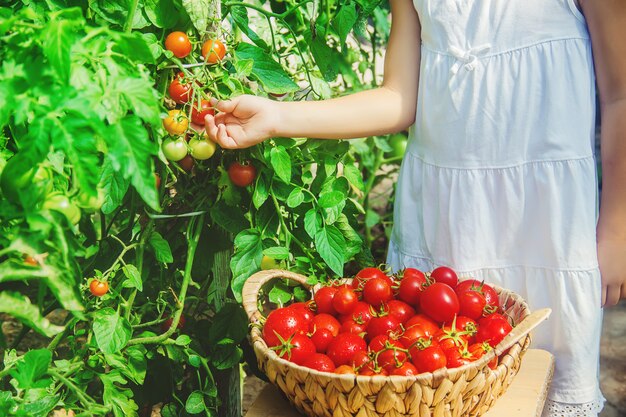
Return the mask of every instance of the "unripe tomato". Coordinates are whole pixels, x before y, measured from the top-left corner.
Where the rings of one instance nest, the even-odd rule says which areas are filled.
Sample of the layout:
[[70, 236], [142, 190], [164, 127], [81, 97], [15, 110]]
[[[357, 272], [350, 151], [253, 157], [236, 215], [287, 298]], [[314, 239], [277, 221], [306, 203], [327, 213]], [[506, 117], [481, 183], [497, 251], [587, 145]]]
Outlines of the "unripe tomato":
[[185, 76], [183, 72], [179, 72], [174, 80], [170, 84], [168, 88], [168, 92], [170, 96], [176, 103], [183, 104], [188, 102], [192, 98], [193, 94], [192, 84], [185, 80]]
[[170, 134], [175, 136], [184, 134], [187, 130], [189, 126], [189, 121], [187, 117], [183, 111], [177, 109], [173, 109], [168, 112], [168, 116], [163, 120], [163, 125], [166, 131]]
[[176, 31], [170, 33], [167, 37], [165, 41], [165, 48], [173, 53], [177, 58], [182, 58], [186, 57], [190, 53], [192, 49], [192, 45], [187, 35], [184, 32]]
[[261, 265], [260, 265], [262, 270], [277, 269], [281, 266], [280, 265], [275, 259], [265, 255], [264, 254], [261, 261]]
[[71, 202], [69, 198], [63, 194], [59, 193], [51, 193], [46, 199], [43, 205], [44, 209], [53, 210], [62, 213], [72, 224], [76, 224], [80, 221], [81, 215], [81, 211], [75, 204]]
[[257, 172], [254, 166], [248, 162], [243, 165], [238, 162], [233, 162], [228, 169], [228, 174], [231, 181], [237, 186], [241, 187], [245, 187], [249, 185], [253, 182], [256, 177]]
[[189, 142], [189, 146], [191, 149], [191, 156], [198, 160], [205, 160], [210, 158], [215, 153], [216, 147], [216, 143], [208, 139], [200, 139], [194, 138]]
[[84, 192], [79, 193], [76, 200], [79, 207], [87, 211], [97, 211], [101, 208], [104, 203], [105, 199], [105, 191], [101, 188], [97, 188], [97, 196], [90, 196]]
[[30, 169], [24, 170], [19, 158], [13, 157], [7, 161], [0, 178], [0, 185], [4, 196], [11, 201], [17, 203], [19, 200], [19, 194], [34, 185], [47, 194], [52, 191], [52, 175], [49, 169], [42, 166], [32, 167]]
[[204, 126], [205, 120], [206, 115], [214, 115], [214, 110], [209, 101], [202, 99], [199, 104], [194, 100], [192, 107], [191, 114], [191, 118], [194, 123]]
[[162, 146], [162, 150], [166, 158], [170, 161], [180, 161], [186, 156], [188, 151], [187, 144], [184, 139], [179, 139], [173, 140], [169, 138], [163, 142]]
[[89, 289], [92, 295], [93, 295], [97, 297], [101, 297], [107, 293], [109, 289], [109, 285], [107, 281], [101, 281], [97, 279], [93, 279], [90, 283], [89, 285]]
[[395, 158], [402, 158], [406, 152], [407, 142], [407, 138], [404, 134], [400, 133], [395, 133], [397, 134], [392, 134], [389, 138], [389, 144], [392, 149], [391, 156]]
[[209, 39], [203, 43], [202, 50], [202, 55], [206, 62], [210, 64], [214, 64], [223, 59], [225, 55], [226, 51], [225, 45], [219, 40]]

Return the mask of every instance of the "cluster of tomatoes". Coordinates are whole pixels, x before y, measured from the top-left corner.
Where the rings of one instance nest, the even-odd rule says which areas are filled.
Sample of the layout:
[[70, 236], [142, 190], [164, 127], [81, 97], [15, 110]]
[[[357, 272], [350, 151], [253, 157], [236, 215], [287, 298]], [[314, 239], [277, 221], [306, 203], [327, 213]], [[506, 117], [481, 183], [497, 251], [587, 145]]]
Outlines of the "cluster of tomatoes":
[[[176, 162], [185, 172], [190, 172], [196, 160], [207, 160], [215, 154], [217, 147], [216, 143], [210, 140], [203, 129], [206, 115], [214, 115], [214, 109], [209, 97], [203, 89], [203, 82], [197, 75], [186, 70], [177, 72], [168, 87], [169, 98], [176, 104], [176, 108], [169, 110], [168, 114], [163, 121], [163, 126], [170, 136], [163, 141], [162, 150], [165, 156], [169, 161]], [[165, 41], [165, 48], [179, 59], [187, 58], [193, 52], [193, 44], [185, 32], [176, 31], [169, 34]], [[201, 43], [202, 65], [212, 65], [220, 63], [226, 55], [226, 47], [220, 39], [209, 39]], [[231, 180], [235, 185], [244, 187], [252, 183], [256, 176], [256, 169], [248, 161], [243, 163], [235, 162], [229, 166], [228, 172]], [[195, 124], [197, 128], [192, 128], [191, 123]]]
[[[389, 275], [379, 268], [366, 268], [360, 271], [350, 283], [329, 284], [319, 288], [309, 302], [297, 302], [272, 311], [263, 324], [262, 335], [265, 342], [279, 357], [319, 371], [363, 375], [394, 375], [409, 376], [444, 368], [455, 368], [479, 359], [497, 345], [513, 327], [502, 313], [497, 294], [493, 287], [473, 279], [459, 281], [455, 271], [447, 267], [439, 267], [426, 274], [414, 268], [407, 268], [395, 275]], [[498, 357], [488, 363], [492, 369], [496, 367]]]

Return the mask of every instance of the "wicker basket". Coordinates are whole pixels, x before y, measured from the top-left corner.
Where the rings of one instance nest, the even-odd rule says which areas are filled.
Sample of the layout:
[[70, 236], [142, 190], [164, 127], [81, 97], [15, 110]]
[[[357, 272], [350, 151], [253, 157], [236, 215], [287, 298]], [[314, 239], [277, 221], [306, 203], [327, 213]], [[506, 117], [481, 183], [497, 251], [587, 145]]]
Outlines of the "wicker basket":
[[[252, 325], [250, 336], [259, 365], [273, 384], [277, 386], [300, 412], [312, 417], [409, 417], [471, 417], [483, 415], [506, 390], [519, 370], [522, 358], [530, 343], [530, 331], [548, 317], [550, 309], [537, 310], [531, 314], [525, 301], [515, 293], [496, 287], [504, 311], [518, 323], [497, 347], [477, 361], [454, 369], [446, 368], [416, 376], [364, 376], [326, 373], [300, 366], [280, 358], [268, 347], [262, 338], [259, 324], [261, 317], [258, 300], [259, 292], [262, 286], [272, 279], [283, 278], [294, 280], [309, 288], [306, 277], [292, 272], [280, 270], [268, 270], [256, 273], [247, 280], [243, 289], [243, 305]], [[492, 371], [487, 365], [494, 355], [500, 356], [499, 365]]]

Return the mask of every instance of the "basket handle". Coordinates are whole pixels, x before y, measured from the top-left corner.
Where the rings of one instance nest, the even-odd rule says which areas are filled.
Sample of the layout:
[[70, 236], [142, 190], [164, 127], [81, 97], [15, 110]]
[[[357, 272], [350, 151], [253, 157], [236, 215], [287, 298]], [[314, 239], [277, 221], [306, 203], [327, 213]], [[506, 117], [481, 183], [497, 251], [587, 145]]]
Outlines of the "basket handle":
[[542, 308], [531, 313], [526, 317], [506, 335], [498, 345], [494, 349], [496, 356], [499, 356], [519, 340], [520, 340], [529, 333], [541, 323], [548, 318], [552, 310], [549, 308]]
[[311, 285], [307, 283], [308, 279], [306, 276], [285, 270], [272, 269], [260, 271], [252, 275], [246, 280], [242, 289], [242, 304], [251, 323], [255, 323], [259, 321], [262, 316], [258, 309], [258, 295], [263, 285], [272, 280], [278, 278], [286, 278], [297, 282], [310, 289]]

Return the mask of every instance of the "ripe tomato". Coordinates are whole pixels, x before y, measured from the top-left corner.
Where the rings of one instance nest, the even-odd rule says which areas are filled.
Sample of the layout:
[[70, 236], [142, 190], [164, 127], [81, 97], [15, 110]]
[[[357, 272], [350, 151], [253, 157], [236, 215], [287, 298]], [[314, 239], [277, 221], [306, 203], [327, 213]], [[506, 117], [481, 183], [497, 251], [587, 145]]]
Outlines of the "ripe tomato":
[[214, 64], [220, 61], [224, 58], [226, 52], [226, 48], [224, 44], [219, 40], [209, 39], [203, 43], [201, 51], [202, 55], [206, 62], [210, 64]]
[[338, 288], [333, 286], [321, 286], [314, 294], [314, 299], [317, 311], [318, 314], [323, 313], [334, 315], [336, 314], [332, 301], [338, 290]]
[[367, 347], [365, 340], [356, 334], [348, 333], [339, 333], [329, 345], [327, 349], [327, 354], [335, 364], [337, 366], [350, 364], [353, 356], [360, 351], [366, 351]]
[[191, 109], [191, 118], [194, 123], [199, 125], [204, 126], [205, 120], [206, 115], [214, 115], [214, 110], [209, 101], [202, 98], [199, 105], [195, 99]]
[[455, 289], [458, 283], [458, 277], [455, 271], [451, 268], [445, 266], [441, 266], [434, 269], [430, 274], [431, 278], [438, 282], [443, 283], [449, 285], [453, 289]]
[[342, 323], [346, 321], [352, 321], [358, 324], [362, 324], [367, 325], [372, 317], [372, 309], [370, 305], [362, 301], [358, 301], [350, 314], [340, 316], [339, 319]]
[[[163, 333], [164, 332], [168, 331], [171, 327], [173, 323], [173, 317], [169, 317], [168, 319], [164, 321], [161, 325], [161, 329]], [[183, 328], [185, 324], [185, 317], [181, 315], [177, 326], [177, 329], [183, 329]]]
[[339, 374], [355, 374], [355, 371], [353, 367], [349, 365], [342, 365], [340, 366], [339, 366], [335, 369], [334, 373]]
[[425, 274], [417, 269], [413, 268], [407, 268], [401, 273], [402, 277], [400, 281], [398, 289], [398, 298], [403, 301], [414, 307], [419, 307], [421, 294], [427, 281]]
[[168, 112], [168, 116], [163, 120], [163, 125], [166, 131], [171, 135], [176, 136], [184, 134], [187, 130], [189, 126], [189, 121], [183, 110], [173, 109]]
[[170, 161], [178, 161], [182, 160], [186, 155], [187, 157], [188, 148], [187, 144], [185, 140], [181, 138], [174, 140], [168, 138], [163, 141], [162, 150], [166, 158]]
[[486, 305], [486, 300], [484, 296], [477, 291], [469, 290], [457, 293], [458, 298], [460, 307], [459, 314], [470, 318], [476, 320], [480, 318], [483, 314], [484, 309]]
[[305, 335], [300, 333], [296, 333], [278, 346], [273, 347], [279, 357], [290, 361], [300, 365], [310, 357], [316, 353], [315, 346], [311, 340]]
[[334, 372], [336, 368], [333, 362], [327, 355], [320, 353], [315, 353], [301, 363], [303, 364], [301, 365], [318, 371], [325, 372]]
[[400, 366], [405, 363], [408, 358], [407, 352], [405, 348], [390, 347], [386, 349], [381, 351], [380, 351], [377, 357], [377, 362], [380, 367], [384, 368], [387, 372], [391, 373], [394, 369]]
[[393, 369], [390, 373], [390, 375], [407, 376], [412, 376], [417, 375], [420, 373], [419, 372], [415, 366], [410, 362], [406, 361], [400, 366]]
[[439, 331], [439, 327], [435, 321], [423, 314], [417, 314], [410, 318], [407, 322], [405, 326], [407, 329], [414, 326], [418, 326], [422, 327], [424, 331], [427, 336], [435, 336], [433, 335]]
[[97, 279], [93, 279], [89, 284], [89, 289], [92, 295], [96, 296], [97, 297], [101, 297], [107, 293], [109, 289], [109, 285], [107, 281], [101, 281]]
[[185, 172], [190, 173], [192, 170], [195, 163], [193, 158], [189, 155], [185, 155], [181, 160], [177, 162], [178, 164]]
[[377, 308], [393, 298], [393, 292], [388, 280], [383, 278], [372, 278], [367, 280], [363, 286], [362, 295], [364, 301]]
[[282, 307], [272, 311], [268, 316], [264, 324], [262, 331], [263, 338], [269, 347], [277, 346], [287, 340], [296, 333], [302, 334], [306, 334], [308, 327], [308, 323], [302, 314], [296, 309], [286, 307]]
[[433, 372], [438, 369], [445, 367], [447, 364], [447, 359], [444, 351], [436, 344], [437, 343], [427, 339], [421, 339], [413, 345], [409, 351], [411, 357], [411, 361], [418, 371], [420, 373], [429, 372]]
[[461, 346], [455, 348], [444, 350], [446, 356], [447, 368], [456, 368], [465, 365], [477, 359], [467, 350], [467, 346]]
[[372, 318], [367, 326], [367, 330], [366, 339], [370, 341], [375, 337], [379, 335], [388, 335], [391, 333], [399, 333], [401, 329], [401, 324], [398, 319], [393, 316], [389, 315], [385, 315], [381, 316], [376, 316], [372, 317]]
[[400, 336], [398, 340], [406, 346], [410, 346], [418, 340], [422, 338], [428, 339], [431, 335], [426, 333], [425, 329], [421, 326], [415, 325], [405, 329]]
[[255, 167], [249, 162], [242, 164], [238, 162], [233, 162], [228, 169], [228, 173], [229, 177], [233, 184], [240, 187], [245, 187], [253, 183], [257, 173]]
[[309, 324], [309, 332], [314, 334], [316, 330], [322, 329], [326, 329], [330, 330], [333, 336], [338, 336], [341, 326], [340, 322], [332, 315], [327, 313], [318, 313], [319, 314], [313, 316]]
[[174, 80], [170, 84], [168, 88], [168, 92], [170, 96], [176, 103], [181, 104], [187, 103], [193, 96], [192, 84], [186, 80], [183, 72], [179, 72]]
[[388, 280], [391, 285], [391, 280], [384, 271], [378, 268], [372, 267], [368, 267], [359, 271], [356, 275], [352, 281], [351, 286], [355, 289], [362, 290], [365, 282], [373, 278], [380, 278]]
[[353, 289], [347, 286], [340, 286], [332, 300], [335, 311], [339, 314], [347, 314], [351, 313], [356, 306], [358, 302], [358, 298], [356, 294]]
[[189, 141], [189, 146], [191, 149], [191, 156], [197, 160], [205, 160], [210, 158], [214, 154], [217, 147], [215, 143], [209, 139], [200, 139], [194, 138]]
[[476, 342], [488, 342], [492, 347], [496, 347], [502, 340], [512, 329], [512, 327], [504, 316], [495, 313], [483, 318], [478, 321], [478, 330], [476, 336]]
[[321, 353], [325, 353], [328, 347], [328, 346], [335, 337], [332, 331], [326, 328], [316, 328], [314, 332], [310, 335], [311, 340], [314, 344], [317, 352]]
[[340, 333], [352, 333], [357, 334], [362, 336], [365, 335], [367, 328], [367, 324], [359, 324], [352, 320], [348, 320], [341, 322]]
[[303, 316], [309, 325], [315, 315], [311, 309], [311, 301], [306, 301], [308, 302], [296, 302], [286, 307], [298, 310]]
[[409, 319], [415, 315], [415, 309], [406, 303], [400, 300], [392, 299], [387, 302], [387, 307], [390, 315], [394, 316], [404, 325]]
[[[480, 359], [480, 358], [493, 349], [486, 341], [481, 343], [475, 343], [468, 346], [468, 350], [476, 360]], [[496, 369], [498, 361], [498, 357], [494, 355], [494, 358], [488, 362], [488, 367], [491, 369]]]
[[38, 266], [39, 264], [39, 262], [32, 256], [25, 254], [23, 256], [23, 260], [24, 264], [32, 266]]
[[450, 322], [459, 311], [459, 305], [457, 296], [453, 289], [448, 285], [443, 283], [435, 282], [427, 287], [423, 292], [420, 301], [420, 306], [422, 311], [437, 322]]
[[496, 312], [500, 307], [498, 294], [493, 287], [485, 283], [478, 280], [472, 279], [460, 281], [455, 290], [458, 293], [469, 290], [477, 291], [482, 294], [485, 298], [488, 307], [487, 307], [490, 312]]
[[42, 204], [45, 209], [52, 210], [62, 213], [67, 219], [71, 223], [75, 225], [80, 221], [81, 215], [81, 211], [68, 197], [63, 194], [59, 193], [52, 193], [46, 197], [46, 201]]
[[176, 31], [171, 33], [166, 37], [165, 44], [165, 48], [170, 51], [178, 58], [182, 58], [186, 57], [190, 53], [192, 49], [192, 45], [187, 35], [184, 32]]

